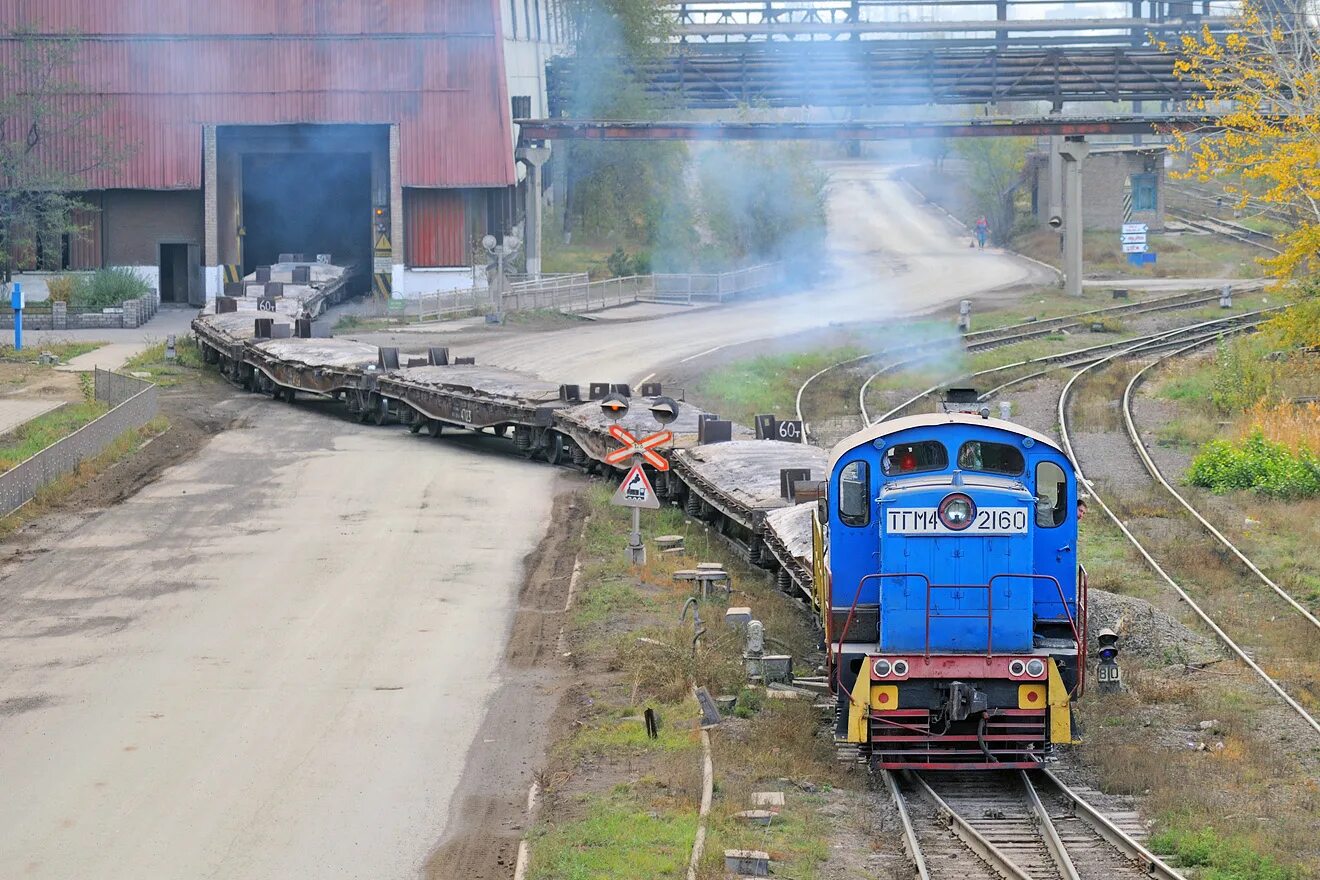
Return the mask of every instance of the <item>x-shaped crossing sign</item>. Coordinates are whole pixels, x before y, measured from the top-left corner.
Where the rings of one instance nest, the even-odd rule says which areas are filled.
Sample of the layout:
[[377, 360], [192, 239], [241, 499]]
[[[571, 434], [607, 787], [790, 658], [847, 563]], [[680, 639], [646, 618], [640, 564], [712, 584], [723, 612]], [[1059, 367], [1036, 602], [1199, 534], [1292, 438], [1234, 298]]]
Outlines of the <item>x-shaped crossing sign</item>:
[[639, 455], [649, 464], [658, 471], [667, 471], [669, 467], [668, 460], [652, 450], [673, 440], [671, 431], [661, 431], [638, 440], [632, 433], [617, 425], [612, 425], [609, 429], [610, 434], [623, 445], [623, 448], [607, 455], [604, 460], [610, 464], [622, 464], [628, 461], [635, 455]]

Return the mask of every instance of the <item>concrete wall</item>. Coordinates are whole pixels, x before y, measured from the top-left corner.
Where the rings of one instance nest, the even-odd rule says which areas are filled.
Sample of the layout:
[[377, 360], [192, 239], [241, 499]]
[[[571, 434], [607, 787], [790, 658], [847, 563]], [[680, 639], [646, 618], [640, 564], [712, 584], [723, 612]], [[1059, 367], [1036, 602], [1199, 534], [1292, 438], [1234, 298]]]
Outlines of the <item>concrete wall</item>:
[[109, 190], [103, 194], [104, 263], [108, 266], [117, 265], [151, 267], [154, 285], [160, 242], [180, 242], [202, 245], [204, 239], [202, 191], [198, 190], [167, 191]]
[[[1159, 153], [1113, 152], [1094, 153], [1086, 159], [1083, 169], [1083, 219], [1085, 228], [1117, 232], [1123, 224], [1125, 183], [1134, 175], [1150, 173], [1155, 176], [1157, 203], [1155, 211], [1134, 211], [1130, 221], [1147, 223], [1152, 233], [1164, 230], [1165, 190], [1166, 181], [1163, 155]], [[1048, 222], [1048, 212], [1050, 184], [1047, 161], [1037, 163], [1036, 176], [1037, 220], [1042, 226]]]
[[[473, 274], [471, 268], [454, 268], [408, 269], [401, 265], [395, 265], [393, 269], [392, 284], [392, 296], [397, 299], [404, 298], [413, 298], [423, 295], [471, 288], [473, 284]], [[482, 287], [485, 283], [485, 271], [479, 271], [477, 284]]]

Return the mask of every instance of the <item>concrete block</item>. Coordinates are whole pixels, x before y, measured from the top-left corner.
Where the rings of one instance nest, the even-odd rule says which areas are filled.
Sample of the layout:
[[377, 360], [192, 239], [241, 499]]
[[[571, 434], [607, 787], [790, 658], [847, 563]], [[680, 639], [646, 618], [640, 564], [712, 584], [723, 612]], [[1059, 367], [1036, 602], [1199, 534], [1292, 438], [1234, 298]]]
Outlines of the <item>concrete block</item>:
[[751, 623], [751, 608], [744, 606], [734, 606], [725, 610], [725, 623], [731, 627], [746, 627], [746, 625]]
[[762, 659], [762, 673], [765, 681], [787, 682], [792, 680], [792, 655], [764, 655]]
[[680, 550], [684, 549], [684, 536], [680, 535], [664, 535], [655, 537], [654, 542], [660, 550], [676, 549]]
[[721, 563], [707, 562], [699, 562], [695, 568], [699, 571], [724, 571], [724, 567]]
[[785, 804], [785, 797], [783, 791], [766, 791], [764, 792], [754, 792], [751, 796], [751, 801], [754, 807], [783, 807]]
[[67, 303], [57, 301], [52, 303], [52, 329], [57, 330], [64, 330], [68, 328], [68, 324]]
[[736, 817], [752, 824], [767, 826], [778, 813], [774, 811], [756, 809], [758, 810], [748, 810], [735, 813]]
[[794, 691], [767, 689], [766, 695], [768, 699], [787, 700], [793, 700], [798, 699], [801, 695]]
[[724, 850], [725, 870], [741, 876], [762, 877], [769, 876], [770, 855], [763, 851], [741, 850]]

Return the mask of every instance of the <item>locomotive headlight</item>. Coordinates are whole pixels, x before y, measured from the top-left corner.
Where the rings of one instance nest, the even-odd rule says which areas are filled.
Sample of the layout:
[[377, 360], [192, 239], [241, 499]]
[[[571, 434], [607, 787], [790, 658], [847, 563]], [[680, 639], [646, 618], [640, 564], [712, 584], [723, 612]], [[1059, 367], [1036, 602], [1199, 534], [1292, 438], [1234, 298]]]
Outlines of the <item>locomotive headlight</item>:
[[1028, 676], [1035, 677], [1039, 677], [1043, 675], [1045, 671], [1045, 666], [1043, 661], [1039, 659], [1030, 659], [1026, 665], [1026, 672]]
[[975, 503], [967, 495], [956, 493], [948, 496], [942, 501], [938, 509], [938, 515], [943, 525], [953, 531], [961, 531], [970, 526], [974, 518], [976, 510]]
[[1010, 675], [1017, 677], [1024, 674], [1026, 667], [1022, 660], [1018, 659], [1014, 659], [1009, 664], [1008, 668]]
[[893, 663], [892, 668], [893, 674], [896, 676], [906, 676], [909, 671], [909, 666], [906, 660], [898, 660]]
[[873, 667], [876, 677], [888, 677], [891, 671], [891, 665], [889, 661], [885, 659], [878, 659], [874, 661]]

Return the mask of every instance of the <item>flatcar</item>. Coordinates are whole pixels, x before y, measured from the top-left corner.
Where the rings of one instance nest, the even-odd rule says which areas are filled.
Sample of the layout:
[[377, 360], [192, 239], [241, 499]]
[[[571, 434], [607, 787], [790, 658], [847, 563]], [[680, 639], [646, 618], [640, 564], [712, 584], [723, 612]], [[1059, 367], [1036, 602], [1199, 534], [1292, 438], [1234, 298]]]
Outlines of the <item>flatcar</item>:
[[831, 685], [836, 698], [836, 739], [883, 769], [1000, 769], [1037, 767], [1056, 746], [1073, 742], [1072, 705], [1083, 689], [1085, 664], [1085, 573], [1078, 561], [1078, 478], [1067, 457], [1049, 437], [983, 413], [945, 412], [880, 422], [840, 442], [832, 451], [828, 476], [813, 515], [813, 578], [829, 651]]

